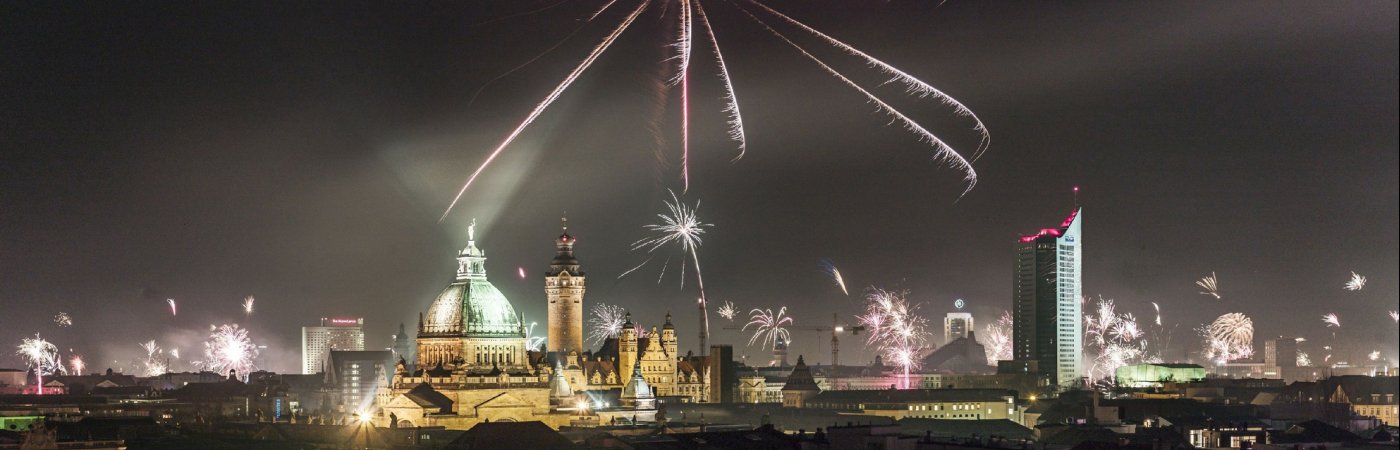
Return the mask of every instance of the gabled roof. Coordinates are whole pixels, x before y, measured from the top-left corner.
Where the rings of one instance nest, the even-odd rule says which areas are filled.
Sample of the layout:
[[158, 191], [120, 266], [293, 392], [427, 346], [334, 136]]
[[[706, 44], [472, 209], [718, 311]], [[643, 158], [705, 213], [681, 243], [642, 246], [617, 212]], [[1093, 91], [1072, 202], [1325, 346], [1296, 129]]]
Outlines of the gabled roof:
[[478, 424], [465, 432], [449, 444], [448, 448], [468, 448], [473, 449], [500, 448], [504, 446], [517, 449], [530, 449], [549, 450], [578, 448], [572, 442], [548, 426], [538, 421], [528, 422], [486, 422]]
[[427, 382], [420, 384], [404, 394], [405, 397], [421, 407], [425, 408], [438, 408], [440, 412], [450, 412], [454, 402], [448, 397], [432, 388]]

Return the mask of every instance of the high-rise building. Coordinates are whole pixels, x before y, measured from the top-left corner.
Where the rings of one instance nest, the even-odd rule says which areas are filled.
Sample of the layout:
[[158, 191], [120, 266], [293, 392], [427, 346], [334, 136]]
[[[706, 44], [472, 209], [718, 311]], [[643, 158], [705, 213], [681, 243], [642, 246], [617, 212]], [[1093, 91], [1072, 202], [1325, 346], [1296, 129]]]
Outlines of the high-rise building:
[[968, 337], [970, 332], [974, 329], [974, 321], [973, 317], [970, 313], [962, 312], [950, 312], [946, 314], [944, 321], [944, 345], [952, 342], [957, 339]]
[[365, 343], [363, 328], [364, 318], [320, 318], [320, 326], [302, 327], [302, 374], [314, 374], [325, 370], [324, 364], [330, 350], [351, 351], [363, 351]]
[[1081, 296], [1082, 272], [1082, 208], [1076, 207], [1058, 228], [1045, 228], [1034, 234], [1020, 237], [1017, 245], [1013, 292], [1013, 365], [1050, 376], [1053, 382], [1063, 386], [1075, 384], [1084, 376]]
[[394, 360], [402, 359], [408, 364], [414, 363], [416, 347], [414, 343], [416, 336], [409, 336], [405, 329], [405, 325], [401, 322], [397, 333], [393, 334], [393, 346], [391, 349], [394, 353]]
[[573, 353], [581, 354], [586, 350], [583, 346], [583, 300], [586, 290], [584, 273], [580, 269], [580, 265], [573, 253], [574, 237], [567, 233], [567, 219], [564, 219], [563, 232], [556, 241], [556, 255], [549, 267], [545, 280], [545, 289], [547, 297], [548, 332], [547, 351], [553, 352], [562, 359]]

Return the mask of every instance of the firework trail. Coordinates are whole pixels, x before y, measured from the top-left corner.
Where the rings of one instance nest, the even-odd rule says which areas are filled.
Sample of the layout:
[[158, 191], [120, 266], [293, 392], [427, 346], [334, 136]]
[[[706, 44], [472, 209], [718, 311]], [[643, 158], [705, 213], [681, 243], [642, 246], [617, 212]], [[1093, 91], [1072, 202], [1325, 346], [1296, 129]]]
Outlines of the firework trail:
[[177, 307], [175, 299], [168, 298], [166, 301], [168, 305], [171, 312], [172, 316], [177, 316]]
[[894, 292], [873, 288], [867, 296], [866, 312], [856, 318], [871, 331], [867, 340], [867, 345], [875, 345], [881, 355], [901, 368], [906, 377], [912, 369], [917, 369], [921, 364], [917, 356], [928, 347], [931, 336], [927, 329], [927, 320], [916, 314], [919, 305], [910, 305], [906, 298], [907, 291]]
[[241, 377], [246, 379], [247, 375], [255, 369], [254, 362], [258, 352], [248, 336], [247, 330], [239, 328], [237, 324], [226, 324], [214, 328], [209, 337], [204, 344], [204, 359], [195, 363], [202, 368], [220, 374], [226, 374], [231, 371]]
[[519, 278], [523, 280], [527, 278], [526, 270], [522, 267], [517, 267], [517, 271]]
[[1146, 351], [1146, 342], [1140, 339], [1143, 334], [1139, 328], [1133, 315], [1129, 313], [1120, 314], [1115, 311], [1114, 300], [1100, 298], [1094, 313], [1085, 317], [1085, 326], [1084, 330], [1087, 349], [1092, 352], [1088, 372], [1089, 380], [1098, 381], [1113, 377], [1117, 367], [1142, 362]]
[[72, 320], [69, 314], [65, 312], [60, 312], [55, 315], [53, 320], [56, 325], [60, 327], [71, 327], [73, 324]]
[[[973, 160], [977, 159], [989, 147], [990, 135], [988, 130], [977, 115], [963, 104], [952, 97], [930, 85], [914, 77], [843, 42], [821, 32], [754, 0], [748, 0], [753, 4], [782, 19], [824, 40], [847, 53], [864, 59], [868, 65], [879, 68], [884, 73], [893, 77], [887, 83], [898, 81], [906, 86], [906, 92], [921, 98], [933, 97], [946, 105], [953, 107], [957, 115], [970, 118], [975, 122], [974, 130], [981, 134], [981, 142], [974, 153]], [[975, 184], [975, 174], [972, 181]]]
[[1351, 291], [1359, 291], [1363, 289], [1367, 280], [1365, 276], [1360, 275], [1353, 271], [1349, 280], [1344, 286], [1344, 289]]
[[681, 6], [681, 34], [678, 43], [681, 62], [676, 76], [672, 81], [672, 85], [679, 81], [681, 88], [681, 109], [682, 113], [681, 124], [682, 157], [681, 162], [683, 192], [688, 192], [689, 184], [689, 121], [688, 68], [690, 59], [692, 27], [690, 0], [680, 0]]
[[755, 327], [754, 333], [749, 341], [748, 345], [752, 346], [755, 342], [760, 342], [760, 348], [773, 348], [779, 341], [786, 342], [790, 340], [789, 331], [783, 326], [791, 325], [793, 321], [791, 317], [786, 317], [786, 307], [782, 307], [775, 313], [772, 309], [763, 310], [755, 308], [751, 312], [751, 320], [740, 331], [747, 331], [750, 326]]
[[1253, 326], [1250, 318], [1241, 313], [1228, 313], [1220, 316], [1211, 323], [1198, 329], [1204, 341], [1203, 355], [1207, 358], [1214, 360], [1221, 364], [1228, 361], [1251, 357], [1253, 350]]
[[251, 295], [246, 296], [242, 304], [242, 307], [245, 313], [245, 315], [250, 316], [254, 313], [254, 306], [255, 298]]
[[537, 352], [542, 351], [547, 339], [545, 336], [533, 336], [533, 329], [537, 326], [537, 322], [531, 322], [527, 330], [526, 351]]
[[593, 64], [600, 55], [609, 48], [619, 35], [632, 24], [635, 19], [649, 6], [650, 0], [644, 0], [640, 5], [594, 48], [592, 52], [548, 95], [543, 99], [519, 125], [490, 153], [486, 159], [471, 175], [440, 218], [439, 222], [445, 219], [474, 181], [487, 166], [522, 132], [576, 80], [580, 74]]
[[82, 375], [86, 368], [86, 365], [81, 355], [71, 354], [68, 362], [69, 372], [78, 375]]
[[697, 1], [695, 5], [700, 21], [705, 29], [713, 47], [720, 76], [724, 82], [726, 106], [723, 111], [729, 115], [728, 125], [730, 138], [738, 142], [738, 153], [731, 162], [742, 159], [746, 151], [746, 137], [735, 91], [715, 34], [704, 11], [702, 3]]
[[[632, 251], [644, 249], [649, 253], [669, 244], [676, 244], [682, 252], [689, 255], [692, 261], [700, 297], [698, 302], [701, 312], [701, 349], [707, 348], [707, 340], [709, 335], [708, 308], [700, 263], [698, 257], [698, 250], [702, 242], [701, 235], [705, 232], [704, 228], [714, 225], [703, 223], [698, 219], [697, 212], [700, 203], [697, 199], [694, 208], [682, 203], [673, 191], [669, 191], [672, 200], [666, 203], [669, 214], [657, 214], [662, 223], [643, 226], [647, 229], [657, 233], [655, 236], [641, 239], [633, 243]], [[681, 281], [683, 289], [685, 264], [682, 263]]]
[[1145, 334], [1146, 352], [1143, 358], [1145, 362], [1162, 362], [1167, 351], [1171, 346], [1171, 342], [1177, 327], [1175, 323], [1169, 331], [1163, 324], [1160, 307], [1157, 303], [1152, 302], [1155, 315], [1153, 324], [1151, 328], [1151, 332]]
[[866, 96], [868, 101], [876, 105], [878, 111], [889, 115], [893, 122], [899, 122], [907, 130], [919, 136], [921, 141], [932, 146], [935, 151], [934, 160], [943, 162], [964, 173], [964, 180], [968, 183], [962, 195], [966, 195], [976, 184], [977, 176], [969, 161], [941, 139], [896, 109], [819, 59], [748, 11], [740, 7], [741, 11], [773, 35], [789, 45], [848, 86]]
[[1400, 311], [1392, 310], [1388, 312], [1388, 314], [1390, 318], [1397, 323], [1400, 323]]
[[1218, 292], [1217, 277], [1213, 271], [1210, 276], [1205, 277], [1195, 283], [1202, 289], [1205, 289], [1199, 294], [1212, 296], [1217, 299], [1222, 298]]
[[1160, 308], [1156, 302], [1150, 302], [1153, 306], [1155, 314], [1155, 323], [1158, 327], [1162, 325]]
[[726, 319], [732, 321], [737, 314], [737, 310], [735, 306], [732, 301], [725, 301], [720, 307], [717, 311], [717, 313]]
[[37, 395], [43, 395], [43, 376], [48, 375], [66, 373], [66, 369], [60, 360], [57, 347], [53, 344], [43, 339], [36, 333], [35, 338], [22, 338], [22, 343], [18, 347], [17, 355], [21, 357], [29, 368], [34, 371], [37, 379]]
[[592, 308], [592, 316], [589, 320], [590, 326], [589, 339], [599, 344], [610, 338], [615, 338], [619, 336], [627, 319], [627, 312], [619, 306], [599, 303]]
[[1340, 323], [1339, 318], [1335, 313], [1329, 313], [1322, 316], [1322, 321], [1325, 323], [1327, 327], [1332, 328], [1332, 327], [1339, 328], [1341, 327]]
[[983, 344], [988, 362], [993, 362], [1012, 359], [1013, 333], [1014, 317], [1010, 311], [1003, 311], [1000, 317], [995, 321], [984, 326]]
[[144, 376], [149, 377], [158, 376], [168, 372], [168, 365], [161, 357], [163, 352], [154, 339], [138, 345], [145, 351], [145, 357], [140, 364], [144, 370]]
[[823, 259], [821, 262], [822, 269], [842, 291], [845, 295], [850, 296], [841, 273], [831, 260], [827, 259]]

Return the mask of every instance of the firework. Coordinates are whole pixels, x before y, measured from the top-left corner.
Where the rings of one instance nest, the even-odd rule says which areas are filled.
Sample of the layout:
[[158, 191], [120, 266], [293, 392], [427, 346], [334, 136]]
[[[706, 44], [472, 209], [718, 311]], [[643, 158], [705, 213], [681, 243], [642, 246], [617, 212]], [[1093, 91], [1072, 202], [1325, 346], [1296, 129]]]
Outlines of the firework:
[[619, 306], [599, 303], [592, 308], [592, 316], [589, 320], [590, 326], [590, 340], [600, 344], [609, 338], [615, 338], [619, 336], [626, 321], [627, 312]]
[[53, 320], [56, 325], [60, 327], [71, 327], [73, 324], [72, 319], [68, 313], [64, 312], [59, 312], [54, 316]]
[[732, 321], [737, 314], [737, 309], [732, 301], [725, 301], [720, 307], [717, 311], [717, 313], [726, 319]]
[[1368, 354], [1368, 359], [1371, 361], [1376, 361], [1380, 360], [1381, 356], [1381, 352], [1379, 351], [1373, 351]]
[[[689, 70], [696, 36], [693, 25], [697, 17], [705, 32], [700, 38], [708, 38], [715, 54], [715, 63], [724, 86], [724, 111], [727, 116], [729, 137], [739, 143], [739, 152], [735, 160], [742, 157], [746, 148], [745, 133], [733, 82], [713, 28], [701, 3], [693, 0], [675, 0], [679, 13], [676, 20], [677, 37], [667, 45], [676, 48], [676, 55], [666, 60], [678, 60], [675, 73], [666, 80], [667, 86], [679, 86], [681, 106], [681, 153], [680, 174], [685, 191], [690, 183], [689, 151]], [[440, 221], [450, 213], [466, 191], [490, 164], [595, 62], [639, 16], [653, 4], [650, 0], [643, 0], [606, 36], [529, 112], [471, 174], [450, 203]], [[764, 11], [818, 36], [827, 43], [846, 53], [864, 59], [868, 65], [891, 77], [891, 81], [905, 85], [906, 93], [916, 99], [932, 98], [945, 105], [952, 106], [957, 115], [974, 119], [974, 129], [981, 137], [973, 159], [987, 149], [990, 137], [986, 127], [970, 109], [947, 94], [920, 80], [839, 40], [818, 31], [763, 4], [752, 2]], [[772, 34], [818, 64], [821, 68], [862, 94], [896, 122], [917, 135], [919, 140], [934, 147], [936, 159], [945, 162], [963, 172], [967, 185], [966, 194], [976, 182], [976, 174], [969, 161], [938, 137], [844, 75], [834, 69], [745, 9], [738, 7], [742, 12]], [[610, 0], [587, 18], [592, 21], [616, 2]], [[657, 1], [664, 9], [673, 3], [669, 0]]]
[[542, 351], [547, 340], [547, 337], [543, 336], [533, 336], [533, 329], [537, 326], [537, 322], [531, 322], [527, 330], [527, 334], [526, 347], [527, 351], [536, 352]]
[[1296, 354], [1295, 363], [1298, 367], [1309, 367], [1313, 364], [1308, 353], [1299, 349]]
[[1131, 313], [1118, 314], [1115, 310], [1114, 300], [1099, 298], [1095, 313], [1085, 316], [1085, 334], [1086, 348], [1091, 351], [1088, 373], [1090, 379], [1096, 381], [1112, 377], [1118, 367], [1142, 362], [1146, 353], [1146, 341], [1140, 339], [1143, 334]]
[[180, 359], [180, 353], [178, 348], [171, 348], [168, 353], [172, 358], [176, 359]]
[[1241, 313], [1227, 313], [1217, 318], [1213, 322], [1198, 329], [1204, 341], [1203, 355], [1207, 358], [1223, 363], [1228, 361], [1250, 357], [1253, 353], [1253, 326], [1250, 318]]
[[1322, 321], [1329, 327], [1341, 328], [1340, 322], [1338, 316], [1334, 313], [1329, 313], [1322, 316]]
[[82, 375], [86, 368], [86, 364], [81, 355], [71, 354], [68, 362], [69, 372], [78, 375]]
[[983, 344], [988, 362], [992, 362], [1012, 359], [1013, 331], [1014, 318], [1010, 311], [1003, 311], [1000, 317], [995, 321], [984, 326]]
[[756, 342], [760, 342], [760, 348], [766, 347], [771, 348], [779, 342], [786, 342], [790, 341], [790, 335], [784, 325], [791, 325], [793, 321], [791, 317], [786, 317], [786, 307], [782, 307], [775, 313], [772, 309], [763, 310], [755, 308], [751, 312], [751, 320], [740, 331], [747, 331], [750, 326], [755, 327], [754, 333], [750, 340], [748, 345], [752, 346]]
[[173, 316], [177, 315], [177, 308], [176, 301], [169, 297], [166, 301], [172, 315]]
[[822, 269], [842, 291], [845, 295], [849, 296], [849, 293], [841, 273], [835, 266], [833, 262], [828, 259], [823, 259], [821, 262]]
[[1389, 310], [1388, 313], [1389, 317], [1394, 321], [1398, 323], [1400, 323], [1400, 311], [1393, 310]]
[[[709, 335], [708, 308], [700, 262], [698, 258], [698, 250], [703, 241], [701, 237], [706, 228], [714, 225], [703, 223], [698, 219], [697, 211], [700, 204], [698, 200], [692, 208], [679, 200], [674, 191], [670, 191], [671, 200], [666, 202], [668, 213], [656, 214], [661, 221], [657, 224], [646, 225], [645, 228], [658, 234], [633, 242], [632, 251], [644, 250], [648, 253], [653, 253], [662, 247], [675, 244], [683, 254], [689, 256], [693, 264], [697, 286], [700, 296], [698, 303], [701, 313], [701, 339], [700, 346], [703, 350], [707, 345], [706, 341]], [[682, 289], [684, 285], [684, 263], [682, 263], [681, 277]], [[636, 267], [618, 276], [622, 277], [636, 269]]]
[[1155, 323], [1158, 327], [1162, 325], [1161, 317], [1161, 313], [1159, 305], [1155, 302], [1150, 302], [1153, 306], [1155, 314]]
[[907, 291], [894, 292], [872, 288], [867, 296], [866, 312], [856, 318], [871, 331], [867, 339], [867, 345], [875, 345], [879, 353], [885, 358], [901, 368], [906, 378], [912, 369], [917, 369], [921, 364], [917, 357], [922, 352], [927, 349], [931, 336], [927, 329], [927, 320], [917, 314], [918, 304], [911, 305], [906, 299]]
[[251, 316], [254, 311], [254, 306], [255, 298], [251, 295], [246, 296], [242, 304], [242, 307], [246, 315]]
[[1221, 297], [1218, 291], [1218, 286], [1216, 274], [1213, 271], [1210, 276], [1205, 277], [1195, 283], [1203, 290], [1199, 294], [1212, 296], [1217, 299], [1220, 299]]
[[162, 357], [163, 351], [157, 344], [155, 340], [151, 340], [138, 345], [145, 351], [145, 357], [140, 363], [144, 370], [144, 376], [151, 377], [160, 375], [168, 372], [168, 366]]
[[519, 278], [523, 280], [527, 278], [527, 275], [525, 270], [522, 266], [517, 268], [517, 273], [519, 277]]
[[238, 324], [226, 324], [214, 328], [204, 345], [204, 359], [195, 363], [206, 370], [221, 374], [232, 372], [236, 375], [244, 378], [255, 369], [254, 362], [258, 352], [248, 336], [247, 330], [239, 328]]
[[21, 343], [18, 347], [17, 355], [23, 358], [26, 364], [35, 373], [37, 380], [37, 393], [43, 396], [43, 376], [48, 375], [66, 373], [66, 369], [59, 359], [57, 346], [43, 339], [37, 334], [32, 338], [23, 338]]
[[1365, 276], [1360, 275], [1353, 271], [1349, 280], [1344, 286], [1344, 289], [1351, 291], [1359, 291], [1363, 289], [1367, 280]]

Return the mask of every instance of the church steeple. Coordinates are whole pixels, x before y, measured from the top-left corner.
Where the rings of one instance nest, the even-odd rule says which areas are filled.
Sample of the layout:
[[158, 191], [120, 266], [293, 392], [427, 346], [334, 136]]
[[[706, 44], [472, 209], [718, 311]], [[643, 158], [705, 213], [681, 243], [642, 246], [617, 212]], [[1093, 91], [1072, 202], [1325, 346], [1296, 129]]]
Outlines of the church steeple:
[[586, 279], [573, 252], [575, 238], [569, 234], [567, 214], [561, 220], [562, 233], [556, 240], [556, 255], [550, 264], [544, 280], [546, 294], [549, 332], [548, 337], [548, 349], [552, 352], [557, 352], [560, 359], [565, 358], [572, 354], [582, 354], [585, 350], [583, 343], [583, 301], [586, 289]]

